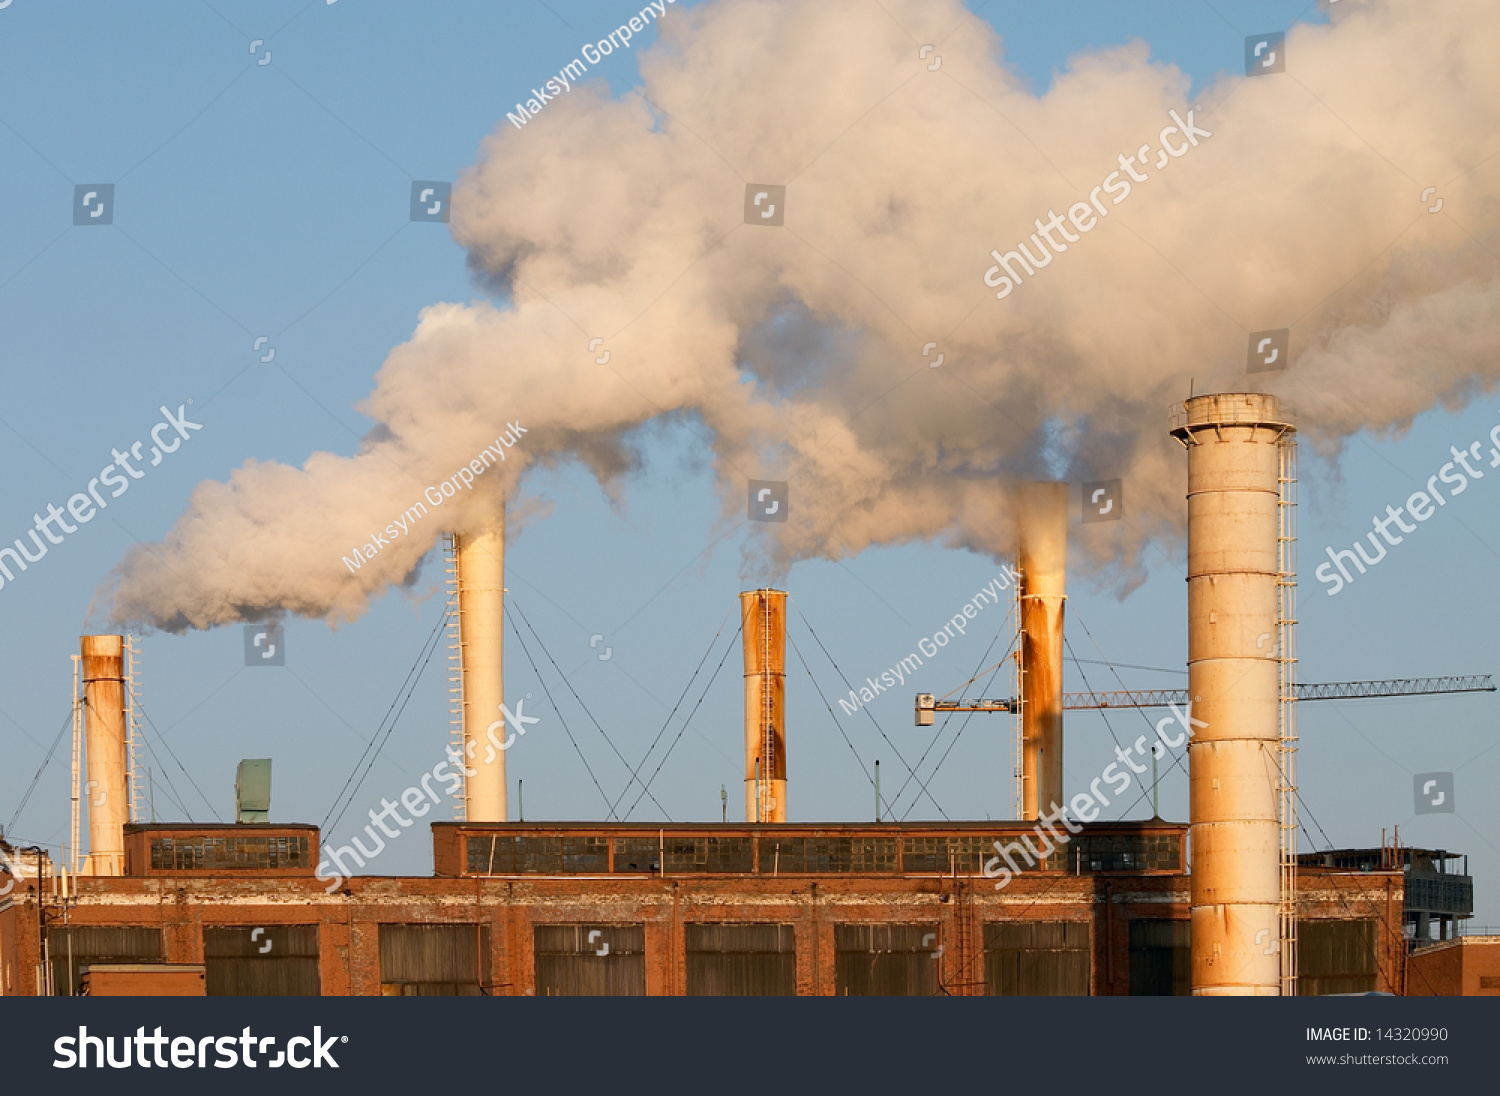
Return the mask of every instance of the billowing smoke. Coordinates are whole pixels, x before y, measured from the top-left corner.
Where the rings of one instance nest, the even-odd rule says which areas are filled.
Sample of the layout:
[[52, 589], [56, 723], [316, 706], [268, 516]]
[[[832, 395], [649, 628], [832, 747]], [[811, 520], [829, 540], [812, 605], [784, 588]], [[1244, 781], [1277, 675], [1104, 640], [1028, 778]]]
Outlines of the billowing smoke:
[[[1296, 406], [1303, 433], [1329, 449], [1360, 427], [1401, 427], [1436, 403], [1455, 405], [1492, 386], [1500, 369], [1497, 249], [1500, 22], [1486, 0], [1429, 5], [1345, 0], [1330, 26], [1295, 26], [1280, 47], [1286, 72], [1226, 77], [1188, 99], [1189, 79], [1136, 43], [1076, 57], [1042, 97], [1004, 65], [1003, 40], [953, 0], [714, 0], [692, 9], [667, 8], [658, 44], [639, 55], [644, 86], [615, 100], [601, 82], [573, 86], [520, 129], [503, 121], [455, 190], [453, 229], [480, 280], [508, 303], [433, 306], [385, 363], [363, 409], [380, 424], [355, 457], [317, 454], [301, 469], [250, 460], [225, 483], [203, 483], [164, 542], [128, 553], [117, 572], [113, 620], [168, 628], [205, 627], [280, 610], [346, 620], [413, 571], [444, 530], [480, 524], [533, 461], [582, 460], [612, 492], [627, 484], [641, 425], [665, 417], [696, 419], [712, 440], [726, 521], [741, 520], [749, 478], [790, 481], [791, 521], [759, 525], [746, 569], [770, 578], [799, 558], [851, 556], [869, 546], [924, 538], [1002, 556], [1013, 549], [1006, 483], [1035, 478], [1126, 481], [1126, 521], [1081, 526], [1073, 559], [1135, 582], [1145, 544], [1180, 536], [1182, 455], [1165, 435], [1167, 406], [1190, 391], [1271, 389]], [[511, 422], [527, 430], [499, 461], [355, 570], [339, 560], [501, 435]], [[1286, 371], [1245, 374], [1250, 333], [1290, 328]], [[785, 186], [779, 225], [746, 223], [747, 184]]]

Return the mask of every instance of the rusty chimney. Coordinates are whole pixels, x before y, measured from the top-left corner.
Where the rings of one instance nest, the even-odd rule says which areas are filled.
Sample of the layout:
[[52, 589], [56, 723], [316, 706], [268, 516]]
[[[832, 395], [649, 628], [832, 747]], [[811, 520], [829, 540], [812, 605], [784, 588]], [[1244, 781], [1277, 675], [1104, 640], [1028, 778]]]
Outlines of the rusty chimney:
[[123, 635], [82, 636], [80, 641], [86, 754], [86, 783], [83, 797], [88, 807], [89, 850], [88, 871], [91, 875], [114, 876], [124, 875], [124, 827], [128, 817], [126, 728], [127, 724]]
[[1020, 595], [1022, 758], [1022, 817], [1031, 820], [1065, 802], [1063, 783], [1063, 646], [1067, 548], [1067, 483], [1036, 482], [1022, 485], [1017, 494], [1017, 551]]
[[512, 729], [501, 723], [503, 696], [504, 546], [504, 520], [502, 512], [484, 532], [453, 536], [458, 606], [464, 766], [475, 773], [464, 780], [464, 819], [473, 822], [507, 822], [507, 792], [505, 750], [496, 749], [490, 742], [504, 742]]
[[1278, 635], [1278, 553], [1281, 447], [1292, 442], [1296, 431], [1274, 397], [1257, 393], [1197, 396], [1175, 409], [1171, 433], [1188, 451], [1188, 660], [1193, 734], [1189, 746], [1191, 873], [1191, 984], [1194, 995], [1276, 995], [1280, 992], [1279, 923], [1280, 888], [1278, 814], [1279, 662], [1266, 651], [1266, 639]]
[[745, 785], [747, 822], [785, 823], [786, 819], [785, 665], [786, 592], [765, 588], [741, 593], [745, 679]]

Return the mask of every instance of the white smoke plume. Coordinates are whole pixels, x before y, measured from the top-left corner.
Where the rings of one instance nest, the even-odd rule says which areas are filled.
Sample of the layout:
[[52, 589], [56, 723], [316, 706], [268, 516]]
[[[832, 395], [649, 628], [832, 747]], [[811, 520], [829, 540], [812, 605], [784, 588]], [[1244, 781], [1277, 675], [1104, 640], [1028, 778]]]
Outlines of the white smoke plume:
[[[769, 578], [802, 557], [849, 557], [870, 546], [923, 538], [1007, 557], [1014, 543], [1005, 485], [1028, 478], [1125, 479], [1126, 520], [1080, 527], [1073, 559], [1127, 586], [1141, 577], [1143, 547], [1180, 537], [1184, 475], [1180, 449], [1165, 436], [1167, 407], [1190, 391], [1273, 390], [1297, 409], [1302, 433], [1329, 450], [1360, 428], [1400, 428], [1437, 403], [1455, 406], [1492, 387], [1500, 370], [1500, 80], [1500, 18], [1487, 0], [1418, 5], [1391, 0], [1345, 0], [1329, 26], [1297, 25], [1285, 35], [1285, 73], [1225, 77], [1188, 99], [1189, 79], [1136, 42], [1076, 57], [1040, 97], [1004, 63], [1004, 40], [953, 0], [717, 0], [668, 13], [658, 43], [640, 55], [643, 86], [615, 100], [600, 81], [559, 96], [521, 130], [503, 121], [454, 191], [453, 229], [480, 280], [507, 301], [427, 308], [410, 341], [391, 352], [363, 409], [380, 424], [355, 457], [317, 454], [301, 469], [250, 460], [224, 483], [202, 483], [163, 542], [128, 553], [116, 572], [112, 620], [181, 631], [284, 611], [336, 621], [358, 617], [373, 596], [410, 578], [443, 529], [479, 524], [533, 461], [579, 458], [615, 493], [636, 462], [632, 431], [662, 416], [694, 416], [712, 436], [725, 520], [742, 520], [748, 478], [789, 480], [792, 520], [760, 526], [748, 567]], [[1144, 144], [1146, 178], [1075, 241], [998, 300], [989, 252], [1015, 250], [1054, 209], [1062, 217]], [[338, 560], [514, 422], [529, 431], [504, 463], [353, 575]], [[1290, 328], [1290, 369], [1246, 376], [1248, 334]], [[782, 227], [745, 224], [749, 183], [786, 186]], [[1158, 135], [1175, 113], [1211, 135], [1157, 167]]]

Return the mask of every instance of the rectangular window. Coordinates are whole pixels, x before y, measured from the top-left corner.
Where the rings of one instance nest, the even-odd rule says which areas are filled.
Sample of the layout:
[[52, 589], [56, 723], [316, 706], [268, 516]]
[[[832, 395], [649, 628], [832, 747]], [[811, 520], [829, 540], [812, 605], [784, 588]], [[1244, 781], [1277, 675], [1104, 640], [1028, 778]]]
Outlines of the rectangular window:
[[1093, 834], [1085, 833], [1076, 838], [1072, 851], [1065, 852], [1066, 867], [1075, 867], [1084, 872], [1112, 872], [1181, 871], [1181, 837], [1174, 834]]
[[796, 994], [795, 935], [792, 925], [715, 924], [685, 925], [687, 976], [687, 996], [792, 996]]
[[144, 927], [83, 926], [54, 926], [47, 929], [48, 948], [55, 995], [63, 996], [80, 995], [82, 987], [82, 967], [90, 965], [158, 963], [163, 961], [162, 935], [160, 929]]
[[1341, 921], [1306, 920], [1298, 922], [1298, 995], [1305, 996], [1367, 992], [1377, 989], [1378, 964], [1377, 957], [1377, 922], [1373, 920]]
[[759, 869], [762, 874], [810, 874], [895, 873], [898, 869], [897, 842], [894, 837], [797, 836], [785, 837], [762, 835], [759, 840]]
[[1191, 926], [1188, 920], [1151, 919], [1131, 921], [1129, 925], [1129, 993], [1133, 996], [1150, 996], [1191, 995]]
[[206, 993], [210, 996], [320, 996], [318, 925], [283, 925], [224, 928], [205, 928], [203, 932]]
[[489, 929], [483, 925], [380, 924], [379, 936], [382, 994], [386, 996], [478, 996], [489, 992]]
[[152, 871], [191, 871], [212, 872], [246, 870], [266, 870], [311, 867], [309, 838], [304, 835], [263, 835], [223, 836], [191, 835], [153, 837], [150, 842], [150, 861]]
[[534, 927], [535, 992], [537, 996], [644, 996], [646, 992], [644, 927], [640, 925], [600, 924], [538, 925]]
[[939, 949], [939, 926], [935, 923], [907, 924], [836, 924], [835, 929], [836, 993], [841, 996], [932, 996], [939, 992], [941, 953]]
[[985, 972], [988, 994], [1002, 996], [1086, 996], [1090, 994], [1090, 925], [1086, 922], [1017, 922], [988, 923], [984, 926]]
[[661, 870], [660, 857], [665, 853], [667, 874], [715, 873], [732, 874], [753, 872], [753, 843], [749, 836], [731, 836], [727, 837], [669, 834], [647, 837], [621, 837], [615, 839], [614, 871], [618, 873], [655, 873]]
[[[968, 835], [944, 837], [907, 837], [903, 839], [903, 869], [905, 873], [982, 874], [985, 862], [998, 857], [997, 845], [1008, 850], [1012, 861], [1021, 871], [1071, 869], [1073, 859], [1067, 847], [1045, 835], [1040, 837], [1030, 829], [1012, 834]], [[1047, 852], [1051, 844], [1050, 854], [1039, 860], [1028, 851]], [[1002, 860], [996, 866], [1005, 867], [1007, 862]], [[1010, 849], [1011, 844], [1019, 844], [1018, 848]]]
[[608, 841], [607, 837], [507, 835], [492, 834], [467, 837], [467, 873], [474, 875], [558, 874], [606, 874], [608, 870]]

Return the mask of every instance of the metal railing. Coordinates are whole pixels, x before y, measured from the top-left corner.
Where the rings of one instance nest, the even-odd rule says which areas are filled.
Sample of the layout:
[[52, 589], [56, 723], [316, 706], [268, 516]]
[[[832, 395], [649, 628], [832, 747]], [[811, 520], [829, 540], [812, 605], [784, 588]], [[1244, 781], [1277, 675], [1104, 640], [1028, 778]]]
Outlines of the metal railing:
[[[1189, 409], [1186, 402], [1172, 404], [1169, 408], [1169, 430], [1173, 431], [1192, 426], [1210, 427], [1214, 425], [1261, 425], [1295, 428], [1295, 416], [1285, 404], [1268, 397], [1253, 394], [1247, 399], [1243, 394], [1222, 394], [1209, 398]], [[1272, 399], [1274, 415], [1266, 414], [1266, 399]]]
[[1458, 920], [1454, 926], [1456, 937], [1482, 936], [1500, 936], [1500, 925], [1471, 925], [1465, 920]]

